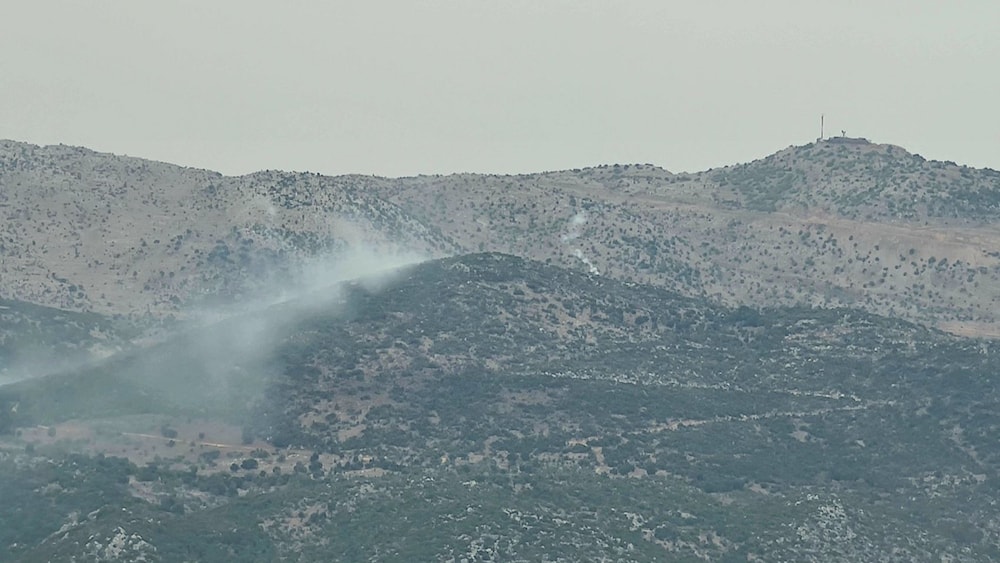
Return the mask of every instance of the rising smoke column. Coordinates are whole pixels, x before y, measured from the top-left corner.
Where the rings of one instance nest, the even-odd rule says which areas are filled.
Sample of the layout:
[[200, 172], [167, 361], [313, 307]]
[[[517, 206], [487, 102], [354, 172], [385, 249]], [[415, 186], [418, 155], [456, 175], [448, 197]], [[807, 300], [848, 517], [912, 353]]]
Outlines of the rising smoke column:
[[[588, 218], [586, 212], [580, 211], [571, 218], [568, 225], [568, 231], [560, 236], [562, 243], [569, 243], [581, 237], [582, 235], [582, 227], [587, 224]], [[577, 247], [572, 249], [572, 254], [585, 265], [586, 265], [590, 274], [595, 275], [600, 275], [600, 270], [586, 257], [581, 249]]]

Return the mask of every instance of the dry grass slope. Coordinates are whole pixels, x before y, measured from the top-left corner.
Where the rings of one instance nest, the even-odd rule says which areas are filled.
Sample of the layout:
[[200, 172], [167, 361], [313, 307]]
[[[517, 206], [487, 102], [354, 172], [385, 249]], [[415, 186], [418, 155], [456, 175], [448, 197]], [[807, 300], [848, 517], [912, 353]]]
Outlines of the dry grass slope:
[[961, 334], [997, 336], [1000, 289], [1000, 230], [994, 220], [1000, 210], [1000, 173], [927, 160], [894, 146], [833, 139], [787, 149], [758, 161], [692, 174], [674, 174], [651, 165], [621, 165], [513, 176], [467, 174], [396, 179], [264, 172], [238, 177], [62, 146], [42, 147], [12, 142], [0, 142], [0, 295], [65, 308], [113, 313], [169, 313], [206, 296], [237, 295], [287, 274], [301, 258], [362, 244], [376, 248], [413, 250], [430, 257], [477, 251], [504, 252], [626, 280], [653, 284], [731, 304], [779, 305], [783, 304], [850, 305], [935, 326]]

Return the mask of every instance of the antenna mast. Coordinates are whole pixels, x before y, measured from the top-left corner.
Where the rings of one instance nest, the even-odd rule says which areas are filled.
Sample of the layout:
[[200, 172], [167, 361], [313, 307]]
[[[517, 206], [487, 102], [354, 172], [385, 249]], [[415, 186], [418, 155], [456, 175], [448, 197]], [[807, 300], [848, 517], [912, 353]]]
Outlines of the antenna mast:
[[823, 140], [824, 136], [824, 118], [825, 118], [824, 114], [821, 114], [821, 133], [819, 139], [821, 141]]

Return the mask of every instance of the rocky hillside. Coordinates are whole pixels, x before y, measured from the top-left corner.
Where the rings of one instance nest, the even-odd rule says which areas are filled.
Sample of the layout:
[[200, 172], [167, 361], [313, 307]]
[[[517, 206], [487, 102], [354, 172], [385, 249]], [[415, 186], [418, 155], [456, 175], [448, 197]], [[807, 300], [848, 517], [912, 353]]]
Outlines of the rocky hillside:
[[848, 139], [833, 139], [785, 150], [758, 161], [695, 174], [674, 174], [649, 165], [623, 165], [519, 176], [451, 176], [400, 180], [384, 196], [423, 221], [438, 225], [444, 234], [471, 249], [504, 251], [624, 279], [665, 286], [690, 295], [704, 295], [729, 303], [847, 305], [927, 323], [959, 333], [995, 335], [1000, 287], [1000, 227], [996, 223], [1000, 198], [1000, 173], [925, 160], [898, 147]]
[[363, 244], [376, 249], [413, 252], [428, 257], [483, 251], [505, 252], [618, 279], [652, 284], [730, 304], [854, 306], [935, 326], [960, 334], [999, 336], [1000, 229], [994, 221], [1000, 204], [1000, 173], [927, 160], [897, 147], [855, 139], [835, 138], [782, 151], [758, 161], [694, 174], [674, 174], [651, 165], [622, 165], [514, 176], [460, 175], [389, 179], [264, 172], [239, 178], [68, 147], [42, 147], [10, 142], [0, 143], [0, 272], [3, 296], [61, 307], [117, 313], [171, 313], [208, 298], [226, 299], [293, 279], [302, 259]]
[[962, 339], [912, 324], [851, 310], [723, 307], [709, 300], [494, 253], [424, 262], [381, 284], [346, 284], [213, 325], [68, 373], [1, 387], [0, 493], [14, 501], [0, 504], [0, 559], [58, 560], [82, 553], [95, 560], [324, 561], [581, 560], [1000, 561], [1000, 525], [995, 510], [1000, 484], [998, 357], [991, 342]]
[[216, 173], [64, 146], [41, 147], [0, 141], [0, 296], [63, 308], [111, 313], [166, 313], [206, 298], [233, 299], [260, 288], [289, 284], [306, 258], [362, 247], [388, 254], [407, 252], [430, 256], [451, 253], [457, 249], [435, 231], [373, 193], [372, 185], [385, 180], [360, 177], [329, 178], [316, 175], [266, 171], [242, 177], [224, 177]]

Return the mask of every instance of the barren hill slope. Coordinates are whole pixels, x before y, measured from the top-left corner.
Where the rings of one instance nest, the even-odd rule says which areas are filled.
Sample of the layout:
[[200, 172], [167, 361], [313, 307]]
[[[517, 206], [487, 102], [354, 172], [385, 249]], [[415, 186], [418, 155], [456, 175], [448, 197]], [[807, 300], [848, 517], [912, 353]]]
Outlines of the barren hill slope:
[[106, 312], [171, 312], [206, 296], [233, 295], [287, 279], [305, 258], [364, 244], [375, 248], [412, 251], [428, 257], [483, 251], [505, 252], [616, 278], [663, 286], [691, 296], [707, 296], [725, 303], [849, 305], [937, 326], [957, 333], [998, 336], [1000, 289], [1000, 173], [927, 160], [894, 146], [836, 138], [784, 150], [754, 162], [693, 174], [674, 174], [651, 165], [622, 165], [514, 176], [460, 174], [394, 179], [267, 172], [232, 178], [209, 172], [61, 146], [43, 147], [11, 142], [0, 143], [0, 290], [3, 296], [48, 305]]
[[690, 295], [707, 295], [728, 303], [850, 305], [926, 323], [962, 333], [998, 335], [1000, 279], [1000, 173], [926, 160], [897, 147], [849, 139], [833, 139], [782, 151], [761, 160], [695, 174], [673, 174], [649, 165], [622, 165], [518, 176], [452, 176], [409, 179], [381, 185], [386, 198], [425, 222], [438, 225], [444, 234], [471, 249], [503, 251], [640, 282], [666, 286]]
[[311, 174], [266, 171], [240, 177], [225, 177], [216, 173], [64, 146], [44, 147], [5, 141], [0, 146], [0, 295], [57, 307], [113, 313], [168, 312], [202, 296], [231, 295], [283, 280], [307, 257], [362, 246], [391, 253], [401, 249], [430, 256], [453, 252], [456, 248], [432, 230], [372, 193], [371, 186], [384, 180], [355, 176], [332, 178]]

